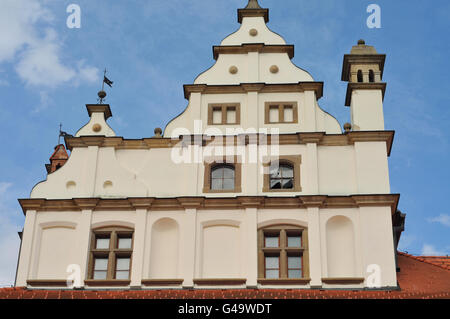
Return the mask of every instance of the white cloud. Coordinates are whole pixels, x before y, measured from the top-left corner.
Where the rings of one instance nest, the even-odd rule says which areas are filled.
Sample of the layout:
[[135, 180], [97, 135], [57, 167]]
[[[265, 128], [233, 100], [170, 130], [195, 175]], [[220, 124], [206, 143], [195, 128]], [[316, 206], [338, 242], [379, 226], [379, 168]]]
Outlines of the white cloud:
[[2, 253], [2, 258], [0, 258], [0, 287], [14, 285], [18, 254], [20, 246], [20, 241], [17, 233], [21, 228], [12, 221], [10, 217], [12, 214], [7, 208], [5, 204], [8, 190], [13, 184], [5, 182], [0, 182], [0, 250]]
[[446, 214], [442, 214], [437, 217], [431, 218], [428, 219], [429, 222], [436, 222], [448, 227], [450, 227], [450, 215]]
[[448, 254], [446, 252], [437, 250], [433, 245], [425, 244], [423, 246], [421, 255], [424, 256], [443, 256]]
[[0, 63], [11, 62], [15, 64], [15, 69], [20, 78], [27, 84], [31, 86], [48, 87], [53, 88], [65, 83], [77, 85], [82, 81], [93, 82], [98, 79], [98, 69], [94, 67], [84, 66], [84, 61], [74, 62], [75, 67], [63, 60], [61, 55], [62, 43], [54, 29], [50, 27], [53, 18], [50, 12], [46, 9], [36, 0], [1, 0], [0, 5]]

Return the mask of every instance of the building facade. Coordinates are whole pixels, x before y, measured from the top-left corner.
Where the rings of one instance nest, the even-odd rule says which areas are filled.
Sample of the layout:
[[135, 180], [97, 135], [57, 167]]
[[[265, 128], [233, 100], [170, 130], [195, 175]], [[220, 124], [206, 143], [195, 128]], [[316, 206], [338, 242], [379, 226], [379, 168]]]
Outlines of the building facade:
[[294, 46], [286, 44], [282, 37], [268, 29], [269, 10], [261, 8], [256, 0], [250, 0], [246, 8], [237, 10], [240, 29], [213, 48], [215, 64], [183, 89], [189, 104], [184, 112], [170, 122], [163, 131], [156, 128], [154, 137], [132, 140], [117, 136], [107, 122], [112, 113], [108, 104], [88, 104], [87, 109], [90, 120], [73, 137], [67, 136], [64, 141], [71, 157], [60, 156], [46, 180], [33, 187], [30, 198], [19, 200], [26, 217], [17, 272], [16, 287], [67, 287], [67, 279], [78, 278], [77, 285], [87, 289], [112, 288], [134, 289], [173, 288], [325, 288], [336, 289], [393, 288], [397, 287], [395, 248], [393, 217], [397, 214], [399, 195], [390, 192], [388, 160], [395, 132], [384, 129], [383, 100], [386, 83], [382, 82], [385, 56], [360, 40], [344, 58], [342, 80], [348, 82], [346, 105], [350, 107], [351, 121], [342, 128], [335, 118], [321, 109], [318, 102], [323, 93], [323, 82], [316, 82], [309, 73], [293, 64]]

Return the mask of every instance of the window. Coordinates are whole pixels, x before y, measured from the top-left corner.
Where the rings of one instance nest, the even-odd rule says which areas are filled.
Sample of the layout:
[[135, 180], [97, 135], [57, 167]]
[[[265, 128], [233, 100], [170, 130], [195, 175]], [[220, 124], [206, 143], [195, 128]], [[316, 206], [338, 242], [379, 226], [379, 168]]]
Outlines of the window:
[[265, 124], [291, 123], [298, 123], [298, 110], [296, 102], [267, 102], [265, 112]]
[[131, 263], [131, 259], [133, 247], [133, 230], [126, 228], [102, 228], [93, 231], [91, 246], [91, 255], [89, 267], [89, 279], [98, 280], [130, 280]]
[[357, 75], [357, 81], [361, 83], [362, 81], [363, 83], [363, 75], [362, 70], [358, 70]]
[[233, 165], [222, 164], [224, 165], [217, 165], [212, 168], [211, 173], [211, 190], [234, 190], [235, 184], [235, 173]]
[[208, 110], [208, 125], [240, 125], [240, 104], [226, 104], [220, 105], [210, 104]]
[[293, 156], [281, 156], [279, 158], [271, 160], [266, 158], [264, 160], [264, 177], [263, 192], [301, 192], [300, 174], [301, 156], [299, 155]]
[[271, 165], [270, 170], [270, 190], [279, 189], [293, 189], [294, 185], [293, 186], [294, 180], [294, 172], [292, 165], [286, 164], [279, 165]]
[[264, 283], [267, 280], [300, 280], [308, 278], [309, 274], [307, 247], [307, 229], [291, 225], [277, 225], [259, 229], [258, 234], [258, 273], [259, 281]]
[[374, 72], [373, 70], [369, 70], [369, 82], [374, 83], [375, 81], [375, 77]]
[[233, 156], [231, 162], [227, 162], [227, 157], [221, 158], [214, 160], [209, 159], [205, 164], [203, 193], [241, 193], [241, 164], [238, 156]]

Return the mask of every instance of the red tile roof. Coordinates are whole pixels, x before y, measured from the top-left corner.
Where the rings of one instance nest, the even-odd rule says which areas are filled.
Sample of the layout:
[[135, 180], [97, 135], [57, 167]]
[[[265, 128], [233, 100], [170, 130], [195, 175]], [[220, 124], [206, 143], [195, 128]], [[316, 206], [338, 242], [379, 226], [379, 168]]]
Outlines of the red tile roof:
[[398, 299], [435, 298], [450, 299], [450, 271], [448, 267], [448, 257], [418, 257], [399, 252], [398, 264], [401, 269], [397, 276], [400, 290], [388, 291], [354, 291], [332, 290], [268, 289], [232, 289], [210, 290], [143, 290], [135, 291], [125, 290], [119, 291], [103, 290], [32, 290], [18, 287], [0, 289], [0, 299], [7, 299], [135, 299]]

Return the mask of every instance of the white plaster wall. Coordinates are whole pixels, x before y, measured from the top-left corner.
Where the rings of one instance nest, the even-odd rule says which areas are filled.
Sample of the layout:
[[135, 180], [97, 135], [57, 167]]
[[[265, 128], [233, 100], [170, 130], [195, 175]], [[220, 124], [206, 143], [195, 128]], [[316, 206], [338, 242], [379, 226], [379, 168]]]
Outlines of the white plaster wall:
[[357, 184], [358, 189], [358, 193], [365, 194], [386, 194], [390, 193], [389, 171], [388, 166], [388, 160], [386, 146], [385, 142], [356, 142], [354, 146]]
[[[89, 238], [92, 229], [107, 226], [123, 226], [135, 229], [135, 240], [133, 250], [133, 269], [132, 278], [136, 285], [140, 285], [140, 280], [151, 278], [166, 279], [177, 278], [184, 279], [186, 287], [195, 278], [246, 278], [249, 283], [256, 283], [257, 255], [249, 252], [254, 252], [258, 249], [255, 240], [246, 240], [254, 237], [258, 228], [279, 224], [291, 224], [307, 227], [310, 240], [309, 247], [311, 276], [315, 286], [320, 285], [321, 277], [368, 277], [367, 266], [374, 264], [381, 266], [382, 287], [396, 286], [396, 279], [390, 207], [362, 207], [345, 209], [317, 209], [317, 215], [310, 209], [255, 209], [255, 218], [251, 217], [252, 210], [220, 210], [152, 211], [146, 212], [146, 226], [138, 229], [136, 212], [122, 211], [97, 211], [92, 214], [92, 219], [87, 228], [81, 228], [83, 212], [37, 212], [34, 225], [37, 230], [32, 237], [31, 244], [33, 248], [28, 267], [18, 276], [30, 279], [66, 279], [66, 265], [79, 264], [85, 272], [88, 260]], [[341, 230], [329, 227], [329, 221], [336, 217], [348, 219], [351, 223], [351, 229], [344, 227]], [[354, 254], [353, 263], [348, 256], [352, 243]], [[144, 267], [136, 267], [138, 263]], [[26, 246], [31, 243], [22, 243]]]
[[[262, 43], [274, 45], [286, 44], [285, 40], [279, 35], [271, 31], [267, 26], [265, 22], [263, 17], [244, 17], [240, 26], [239, 30], [225, 38], [221, 43], [221, 45], [240, 45], [244, 43]], [[258, 31], [258, 35], [256, 37], [250, 36], [249, 32], [253, 27]]]
[[374, 265], [379, 266], [380, 271], [381, 287], [393, 287], [397, 286], [393, 239], [392, 234], [392, 224], [391, 209], [388, 207], [360, 207], [360, 212], [361, 244], [364, 248], [361, 253], [364, 275], [367, 285], [367, 279], [374, 271], [368, 272], [369, 266]]
[[351, 103], [351, 109], [352, 129], [355, 131], [367, 131], [384, 130], [383, 99], [381, 90], [355, 90], [352, 92]]
[[318, 146], [318, 164], [319, 186], [319, 190], [320, 194], [335, 195], [355, 194], [358, 193], [356, 180], [355, 165], [354, 146]]

